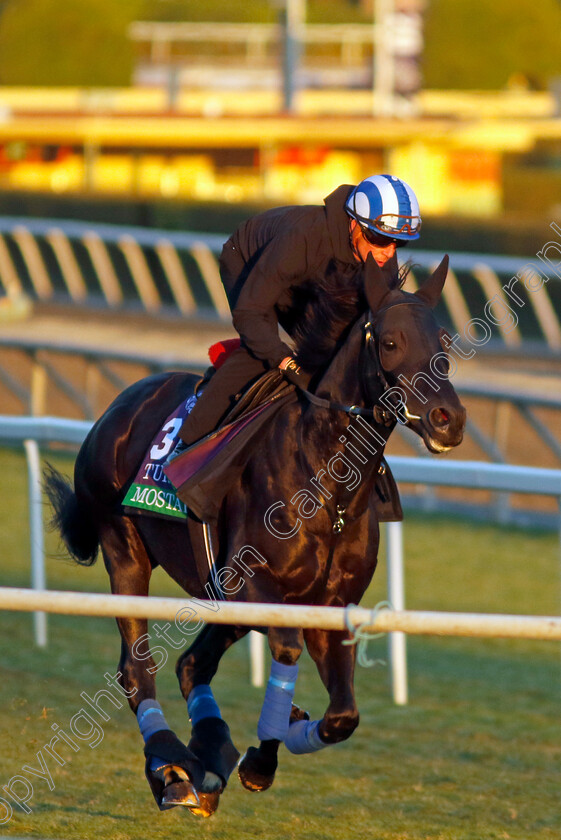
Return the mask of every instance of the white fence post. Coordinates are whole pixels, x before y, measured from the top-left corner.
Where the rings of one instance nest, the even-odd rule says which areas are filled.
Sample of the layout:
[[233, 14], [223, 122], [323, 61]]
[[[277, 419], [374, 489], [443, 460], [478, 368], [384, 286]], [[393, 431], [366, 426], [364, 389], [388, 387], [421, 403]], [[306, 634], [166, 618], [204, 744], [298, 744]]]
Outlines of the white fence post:
[[249, 636], [250, 661], [251, 667], [251, 684], [255, 687], [262, 687], [264, 684], [265, 662], [265, 636], [257, 631], [250, 631]]
[[[46, 580], [44, 560], [44, 536], [42, 511], [41, 473], [40, 468], [39, 447], [36, 440], [26, 439], [24, 443], [28, 469], [28, 487], [29, 509], [31, 564], [31, 587], [36, 590], [46, 590]], [[34, 616], [34, 633], [36, 646], [45, 647], [47, 643], [47, 617], [45, 612], [35, 611]]]
[[[402, 522], [387, 522], [386, 527], [387, 583], [388, 599], [394, 610], [401, 611], [405, 609], [404, 584], [403, 536]], [[389, 634], [388, 643], [388, 652], [390, 664], [392, 696], [395, 704], [400, 705], [406, 705], [408, 700], [407, 660], [406, 649], [406, 635], [402, 632], [396, 631]]]

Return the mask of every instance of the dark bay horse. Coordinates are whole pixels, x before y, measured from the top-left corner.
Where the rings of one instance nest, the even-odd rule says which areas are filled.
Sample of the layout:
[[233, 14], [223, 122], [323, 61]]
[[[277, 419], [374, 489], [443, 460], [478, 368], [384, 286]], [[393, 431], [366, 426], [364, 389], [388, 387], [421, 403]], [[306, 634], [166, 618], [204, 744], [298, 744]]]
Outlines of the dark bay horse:
[[[224, 598], [238, 601], [343, 606], [360, 601], [376, 569], [379, 534], [377, 509], [373, 491], [386, 442], [397, 421], [420, 434], [430, 452], [443, 452], [461, 443], [466, 415], [450, 382], [443, 335], [432, 311], [441, 294], [447, 271], [447, 257], [415, 294], [389, 288], [374, 262], [366, 273], [365, 294], [368, 310], [342, 332], [336, 349], [318, 374], [314, 390], [281, 407], [255, 441], [238, 483], [224, 498], [218, 525], [219, 546], [216, 569], [221, 570]], [[57, 524], [72, 556], [83, 565], [93, 564], [100, 546], [114, 593], [147, 597], [152, 569], [159, 565], [187, 592], [199, 599], [209, 598], [194, 562], [197, 552], [204, 551], [200, 523], [190, 516], [186, 522], [123, 513], [123, 496], [152, 439], [174, 408], [192, 392], [197, 378], [191, 374], [167, 373], [148, 377], [123, 391], [94, 426], [76, 458], [74, 487], [52, 469], [46, 482]], [[311, 752], [349, 738], [360, 720], [353, 690], [355, 647], [341, 644], [351, 633], [270, 627], [267, 632], [273, 663], [258, 728], [259, 748], [250, 747], [238, 767], [239, 777], [248, 790], [264, 790], [273, 782], [281, 740], [294, 753]], [[186, 804], [195, 814], [211, 815], [239, 757], [209, 687], [224, 652], [250, 628], [207, 623], [177, 663], [177, 676], [192, 719], [192, 738], [187, 748], [168, 728], [145, 735], [146, 773], [160, 809]], [[155, 696], [155, 664], [147, 649], [148, 629], [146, 620], [118, 618], [122, 647], [118, 679], [135, 715], [141, 706], [160, 715]], [[314, 721], [292, 704], [298, 660], [305, 643], [329, 695], [329, 704], [321, 720]]]

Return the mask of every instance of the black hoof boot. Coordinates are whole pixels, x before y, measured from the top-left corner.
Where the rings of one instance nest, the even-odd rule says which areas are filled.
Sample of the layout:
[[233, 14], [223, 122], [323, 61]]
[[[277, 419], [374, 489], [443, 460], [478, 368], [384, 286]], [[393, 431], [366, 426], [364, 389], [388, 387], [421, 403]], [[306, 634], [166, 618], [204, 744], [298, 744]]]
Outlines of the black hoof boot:
[[231, 740], [228, 726], [221, 718], [204, 718], [193, 726], [189, 748], [193, 754], [199, 758], [206, 768], [204, 780], [197, 790], [199, 801], [199, 806], [191, 809], [191, 813], [197, 816], [209, 817], [217, 810], [221, 795], [225, 788], [229, 777], [236, 765], [240, 755]]
[[[225, 788], [230, 775], [237, 765], [240, 754], [231, 740], [229, 728], [221, 718], [204, 718], [192, 727], [192, 733], [188, 748], [204, 765], [207, 775], [213, 774], [221, 779], [223, 789]], [[205, 775], [205, 781], [197, 790], [205, 792], [205, 783], [208, 779]]]
[[156, 802], [161, 811], [181, 805], [191, 808], [198, 807], [199, 802], [196, 790], [202, 786], [205, 772], [201, 761], [169, 730], [159, 730], [148, 739], [144, 750], [146, 758], [145, 773]]
[[250, 747], [240, 761], [238, 767], [238, 775], [243, 786], [248, 790], [254, 792], [260, 792], [270, 788], [273, 783], [278, 763], [277, 755], [279, 740], [263, 741], [260, 748]]

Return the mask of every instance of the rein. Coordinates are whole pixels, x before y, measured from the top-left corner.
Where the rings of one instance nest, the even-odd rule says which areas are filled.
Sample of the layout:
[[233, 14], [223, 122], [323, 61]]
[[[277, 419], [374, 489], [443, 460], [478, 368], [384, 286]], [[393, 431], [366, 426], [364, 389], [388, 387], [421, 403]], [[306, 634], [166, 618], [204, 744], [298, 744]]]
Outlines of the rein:
[[372, 409], [354, 404], [350, 405], [318, 396], [308, 390], [302, 389], [302, 393], [310, 403], [318, 407], [336, 411], [341, 411], [350, 416], [359, 416], [368, 418], [385, 425], [391, 425], [394, 416], [401, 425], [406, 425], [412, 420], [420, 419], [419, 416], [410, 414], [406, 406], [401, 405], [395, 416], [388, 409], [378, 404], [381, 398], [391, 387], [388, 382], [380, 360], [378, 344], [375, 328], [378, 321], [388, 310], [400, 306], [422, 306], [422, 302], [412, 301], [399, 301], [399, 302], [387, 305], [377, 312], [375, 318], [369, 311], [369, 319], [363, 326], [364, 341], [361, 350], [361, 376], [363, 387], [366, 376], [364, 369], [364, 355], [368, 351], [375, 367], [375, 376], [383, 388]]

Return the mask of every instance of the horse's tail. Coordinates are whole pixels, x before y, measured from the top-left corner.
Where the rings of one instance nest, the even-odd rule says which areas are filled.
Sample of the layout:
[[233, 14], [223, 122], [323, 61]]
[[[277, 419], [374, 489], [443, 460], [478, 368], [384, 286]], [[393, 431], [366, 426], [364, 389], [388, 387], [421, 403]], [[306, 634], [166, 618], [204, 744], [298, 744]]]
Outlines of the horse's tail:
[[97, 559], [99, 540], [96, 527], [87, 509], [81, 506], [75, 493], [73, 483], [51, 465], [47, 464], [43, 474], [45, 490], [54, 512], [50, 524], [50, 528], [58, 530], [69, 553], [77, 563], [86, 566], [91, 566]]

